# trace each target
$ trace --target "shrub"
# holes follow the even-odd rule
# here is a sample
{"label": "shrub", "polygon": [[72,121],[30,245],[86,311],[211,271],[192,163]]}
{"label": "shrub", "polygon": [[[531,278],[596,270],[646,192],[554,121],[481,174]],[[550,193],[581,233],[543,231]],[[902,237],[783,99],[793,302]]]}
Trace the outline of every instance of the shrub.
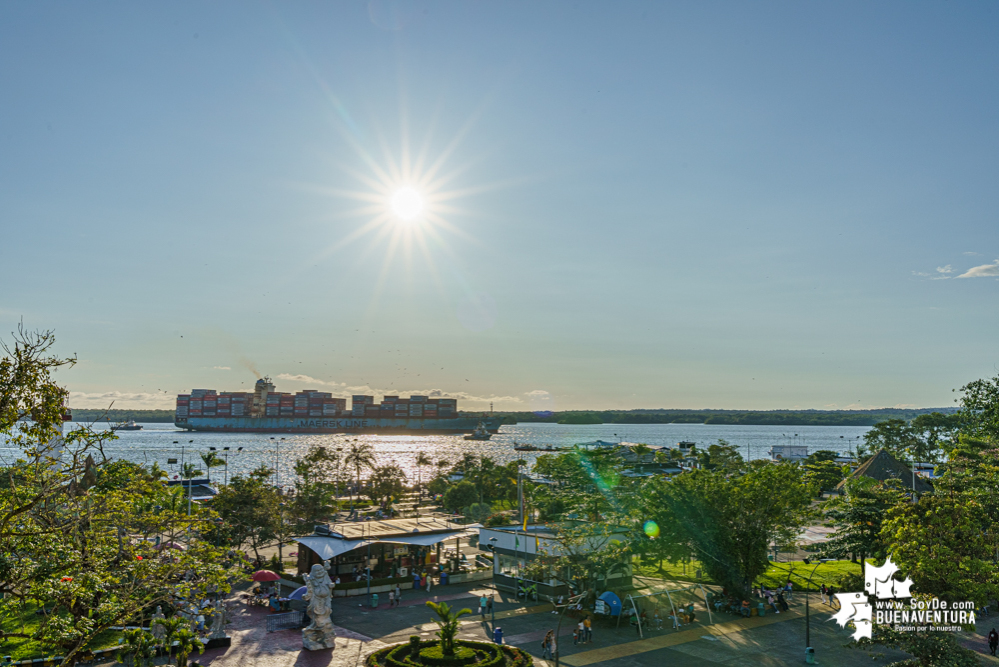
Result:
{"label": "shrub", "polygon": [[456,641],[456,656],[444,656],[438,640],[420,641],[418,636],[413,636],[408,643],[398,644],[383,648],[369,655],[365,662],[368,667],[458,667],[462,665],[474,665],[474,667],[533,667],[533,658],[525,652],[514,647],[483,642]]}

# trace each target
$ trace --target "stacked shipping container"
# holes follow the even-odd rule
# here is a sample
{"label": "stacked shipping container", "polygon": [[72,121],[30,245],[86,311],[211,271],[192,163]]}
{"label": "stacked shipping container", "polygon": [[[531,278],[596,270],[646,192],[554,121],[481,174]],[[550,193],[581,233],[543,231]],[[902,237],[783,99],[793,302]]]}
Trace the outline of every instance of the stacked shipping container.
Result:
{"label": "stacked shipping container", "polygon": [[[335,417],[350,416],[372,418],[397,418],[401,419],[424,418],[432,419],[457,417],[456,398],[430,398],[426,396],[414,395],[408,398],[396,396],[385,396],[380,404],[375,403],[373,396],[361,395],[352,396],[351,407],[348,411],[346,398],[334,398],[331,393],[305,389],[295,394],[273,392],[267,393],[263,417]],[[217,394],[215,390],[197,389],[188,394],[177,395],[176,412],[177,417],[250,417],[254,394],[243,392],[222,392]]]}

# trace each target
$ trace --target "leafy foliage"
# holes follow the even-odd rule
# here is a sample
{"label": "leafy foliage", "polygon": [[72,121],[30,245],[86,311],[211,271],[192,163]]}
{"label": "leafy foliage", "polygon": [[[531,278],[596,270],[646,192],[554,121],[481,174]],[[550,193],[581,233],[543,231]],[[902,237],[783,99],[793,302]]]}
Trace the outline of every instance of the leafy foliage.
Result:
{"label": "leafy foliage", "polygon": [[809,502],[812,492],[804,481],[800,467],[791,463],[778,463],[755,468],[741,475],[729,476],[720,471],[697,470],[669,481],[653,479],[642,490],[643,506],[661,532],[656,538],[674,546],[665,550],[667,554],[695,553],[713,580],[731,591],[747,592],[752,582],[767,569],[769,544],[791,546],[809,516]]}
{"label": "leafy foliage", "polygon": [[437,603],[427,600],[426,605],[434,610],[438,616],[434,621],[440,627],[436,634],[440,640],[440,646],[444,656],[453,656],[455,652],[455,638],[460,628],[460,617],[472,613],[470,609],[453,610],[444,602]]}
{"label": "leafy foliage", "polygon": [[[52,382],[49,371],[69,362],[45,356],[53,340],[50,334],[22,334],[11,353],[0,361],[0,435],[21,448],[25,456],[0,471],[0,617],[21,617],[30,610],[44,609],[39,622],[26,631],[0,630],[0,639],[27,638],[65,656],[64,664],[75,662],[75,656],[96,637],[111,627],[135,623],[151,605],[168,604],[176,598],[201,599],[211,590],[229,591],[229,571],[224,552],[197,537],[210,529],[213,515],[195,504],[189,516],[180,490],[165,487],[161,472],[105,459],[102,446],[115,435],[79,427],[59,440],[54,429],[62,418],[61,398],[66,393]],[[184,543],[186,550],[154,548],[154,538],[166,543]],[[15,421],[28,415],[34,419],[31,424]]]}

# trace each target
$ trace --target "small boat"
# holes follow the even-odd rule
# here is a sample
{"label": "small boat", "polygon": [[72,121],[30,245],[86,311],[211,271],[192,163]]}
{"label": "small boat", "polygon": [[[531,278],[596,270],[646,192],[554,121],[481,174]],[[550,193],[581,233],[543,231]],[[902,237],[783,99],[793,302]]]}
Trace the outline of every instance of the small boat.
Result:
{"label": "small boat", "polygon": [[119,425],[112,426],[112,430],[116,431],[120,430],[129,431],[133,431],[142,430],[143,426],[137,423],[133,420],[129,421]]}
{"label": "small boat", "polygon": [[514,451],[531,451],[554,452],[564,451],[564,448],[559,448],[549,445],[545,447],[540,447],[528,444],[521,444],[514,442]]}
{"label": "small boat", "polygon": [[485,427],[483,422],[479,422],[475,430],[470,434],[464,436],[464,440],[485,441],[490,440],[491,435]]}

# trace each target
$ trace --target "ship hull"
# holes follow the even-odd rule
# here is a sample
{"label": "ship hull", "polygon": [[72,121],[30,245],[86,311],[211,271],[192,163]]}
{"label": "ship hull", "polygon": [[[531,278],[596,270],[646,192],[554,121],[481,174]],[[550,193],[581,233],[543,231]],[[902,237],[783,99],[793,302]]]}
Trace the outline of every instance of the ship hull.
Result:
{"label": "ship hull", "polygon": [[335,434],[339,433],[389,435],[431,435],[472,433],[481,422],[490,433],[497,433],[502,420],[498,418],[486,419],[472,418],[425,419],[342,417],[270,417],[261,418],[239,417],[177,417],[174,422],[177,427],[193,431],[224,432]]}

